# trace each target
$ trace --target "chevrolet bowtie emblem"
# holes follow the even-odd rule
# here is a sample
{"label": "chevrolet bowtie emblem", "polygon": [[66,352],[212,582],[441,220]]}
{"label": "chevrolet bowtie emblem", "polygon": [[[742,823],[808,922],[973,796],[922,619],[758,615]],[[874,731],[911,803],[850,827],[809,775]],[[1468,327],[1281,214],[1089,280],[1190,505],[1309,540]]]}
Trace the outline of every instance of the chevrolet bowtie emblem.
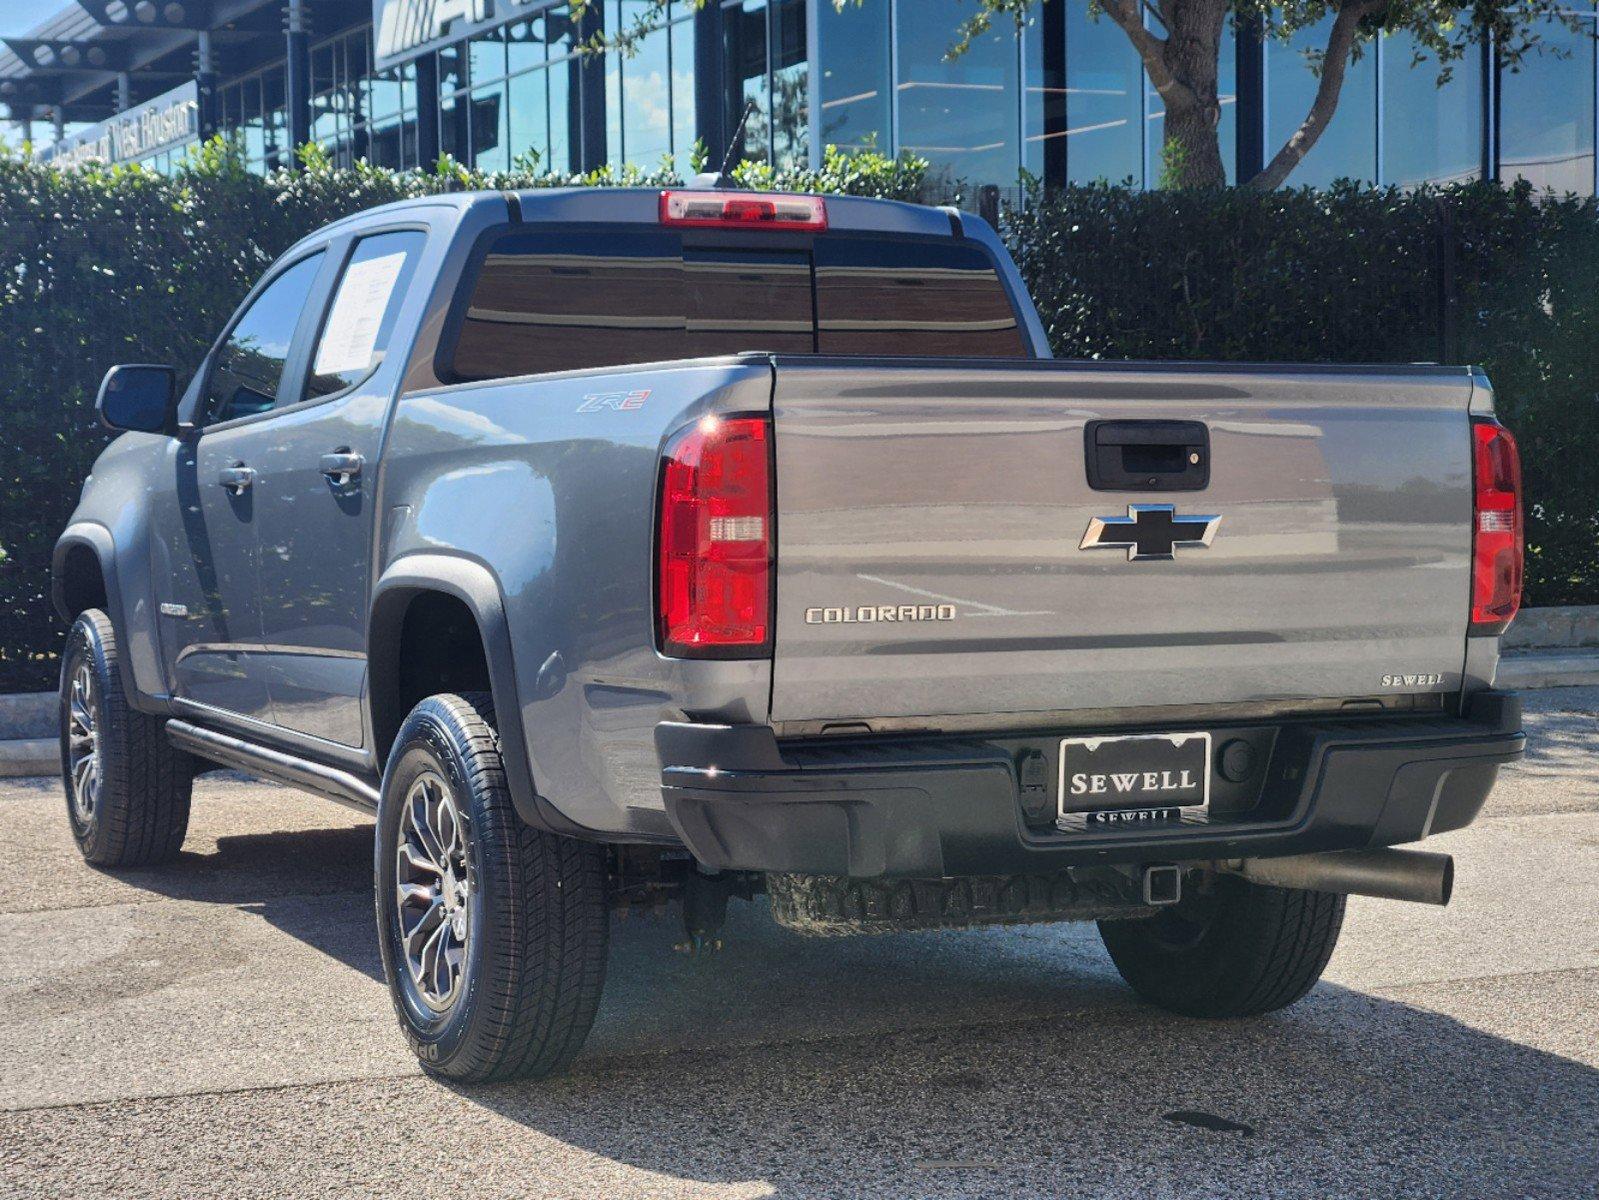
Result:
{"label": "chevrolet bowtie emblem", "polygon": [[1209,547],[1222,517],[1218,515],[1177,515],[1174,506],[1159,504],[1128,504],[1127,516],[1094,517],[1090,521],[1078,549],[1126,548],[1128,561],[1171,560],[1177,547]]}

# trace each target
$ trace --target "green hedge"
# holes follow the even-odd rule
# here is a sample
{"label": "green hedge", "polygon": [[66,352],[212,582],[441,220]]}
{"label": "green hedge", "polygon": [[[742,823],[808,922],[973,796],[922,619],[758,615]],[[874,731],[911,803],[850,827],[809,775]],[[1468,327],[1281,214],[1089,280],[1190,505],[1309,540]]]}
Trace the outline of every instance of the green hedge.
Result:
{"label": "green hedge", "polygon": [[[1599,407],[1594,403],[1599,334],[1599,214],[1591,201],[1536,202],[1526,191],[1476,185],[1435,193],[1353,190],[1253,194],[1074,189],[1006,215],[1005,230],[1060,354],[1072,356],[1369,361],[1450,358],[1483,362],[1495,379],[1505,417],[1521,438],[1529,491],[1529,600],[1534,603],[1599,602]],[[406,196],[473,187],[675,182],[666,173],[589,176],[473,175],[448,162],[429,175],[333,169],[312,157],[307,171],[256,178],[223,146],[212,146],[172,180],[133,170],[63,172],[0,157],[0,608],[0,692],[52,687],[61,633],[48,601],[49,551],[106,436],[91,406],[102,371],[116,361],[164,361],[190,371],[255,277],[296,238],[348,212]],[[780,175],[748,170],[745,181],[761,186],[927,199],[926,163],[830,155],[821,171]],[[1445,243],[1451,246],[1453,290],[1443,287]]]}

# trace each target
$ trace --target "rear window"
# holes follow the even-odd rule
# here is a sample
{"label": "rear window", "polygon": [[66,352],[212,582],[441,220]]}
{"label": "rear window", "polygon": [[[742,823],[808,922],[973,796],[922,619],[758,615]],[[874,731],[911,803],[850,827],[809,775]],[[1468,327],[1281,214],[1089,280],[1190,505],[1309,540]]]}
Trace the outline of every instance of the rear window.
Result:
{"label": "rear window", "polygon": [[819,351],[829,355],[999,357],[1024,355],[1026,351],[1013,307],[987,254],[978,246],[953,243],[819,238],[814,249]]}
{"label": "rear window", "polygon": [[817,236],[809,249],[745,249],[689,242],[679,231],[625,226],[578,227],[515,228],[492,241],[473,275],[454,338],[446,342],[443,377],[463,381],[755,351],[795,354],[894,356],[1023,357],[1028,352],[1014,312],[990,257],[976,245],[937,240],[889,240],[832,235]]}

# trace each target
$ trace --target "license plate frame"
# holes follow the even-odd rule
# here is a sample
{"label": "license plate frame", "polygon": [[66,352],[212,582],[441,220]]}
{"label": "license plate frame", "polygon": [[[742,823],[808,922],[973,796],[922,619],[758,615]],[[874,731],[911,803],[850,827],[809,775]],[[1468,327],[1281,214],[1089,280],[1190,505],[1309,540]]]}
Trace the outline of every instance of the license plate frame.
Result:
{"label": "license plate frame", "polygon": [[[1186,815],[1204,815],[1209,808],[1213,762],[1213,740],[1210,731],[1182,731],[1169,733],[1138,734],[1061,738],[1058,748],[1057,824],[1080,820],[1089,828],[1128,826],[1178,822]],[[1198,796],[1189,789],[1166,803],[1150,796],[1142,778],[1136,781],[1138,796],[1134,798],[1116,794],[1114,776],[1170,775],[1171,771],[1185,769],[1199,769]],[[1072,751],[1096,754],[1105,746],[1116,746],[1116,764],[1103,761],[1098,765],[1106,769],[1089,775],[1103,774],[1111,786],[1101,793],[1088,792],[1073,794],[1067,784],[1071,766],[1081,767],[1080,756]],[[1165,762],[1129,771],[1125,769],[1126,751],[1135,751],[1138,744],[1164,744],[1169,750]],[[1188,752],[1193,761],[1185,762],[1183,753],[1191,742],[1199,742],[1199,755]],[[1104,797],[1096,803],[1093,796]]]}

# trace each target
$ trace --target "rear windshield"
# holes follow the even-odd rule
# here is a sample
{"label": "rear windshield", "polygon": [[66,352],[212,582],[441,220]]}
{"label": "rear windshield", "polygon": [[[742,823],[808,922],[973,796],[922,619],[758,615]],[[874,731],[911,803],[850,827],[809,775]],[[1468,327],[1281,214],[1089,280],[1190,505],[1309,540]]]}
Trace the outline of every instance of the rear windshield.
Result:
{"label": "rear windshield", "polygon": [[494,238],[464,285],[469,292],[442,361],[444,378],[464,381],[754,351],[799,354],[886,356],[1023,357],[1029,354],[1013,308],[989,254],[973,242],[822,235],[805,248],[749,249],[686,241],[678,231],[627,226],[516,228]]}

